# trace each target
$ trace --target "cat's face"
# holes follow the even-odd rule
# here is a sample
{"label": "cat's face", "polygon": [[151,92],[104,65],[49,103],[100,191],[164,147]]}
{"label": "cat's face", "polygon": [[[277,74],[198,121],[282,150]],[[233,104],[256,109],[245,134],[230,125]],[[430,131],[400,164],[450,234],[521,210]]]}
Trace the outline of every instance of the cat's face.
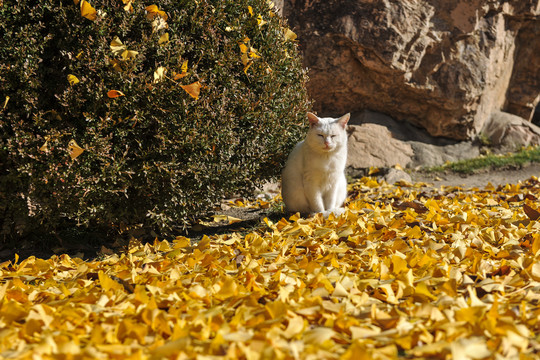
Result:
{"label": "cat's face", "polygon": [[311,113],[308,113],[308,119],[310,123],[310,127],[306,139],[307,144],[315,151],[323,153],[329,153],[339,148],[347,143],[346,126],[351,114],[347,114],[337,119],[335,118],[319,118],[315,115]]}

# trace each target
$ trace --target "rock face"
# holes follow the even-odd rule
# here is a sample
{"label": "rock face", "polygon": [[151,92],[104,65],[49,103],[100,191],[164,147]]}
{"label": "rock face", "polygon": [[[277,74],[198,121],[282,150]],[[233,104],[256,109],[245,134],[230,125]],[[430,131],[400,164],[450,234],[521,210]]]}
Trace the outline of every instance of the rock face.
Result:
{"label": "rock face", "polygon": [[[349,122],[348,162],[347,163],[348,173],[353,176],[363,176],[367,174],[366,170],[371,167],[382,168],[391,168],[398,165],[404,168],[429,167],[441,165],[448,161],[453,162],[460,160],[476,157],[480,155],[480,146],[470,141],[458,141],[432,137],[425,130],[417,128],[405,122],[398,122],[383,114],[369,111],[365,111],[358,113],[353,113]],[[502,127],[506,128],[508,123],[495,122],[502,125],[491,128],[498,129]],[[395,180],[395,174],[386,174]],[[532,128],[540,129],[531,124]],[[510,115],[509,116],[520,119],[516,116]],[[486,133],[487,138],[491,133]]]}
{"label": "rock face", "polygon": [[540,0],[394,0],[384,1],[362,0],[283,0],[283,15],[297,34],[303,52],[305,65],[310,69],[309,91],[315,102],[315,110],[322,115],[333,115],[367,109],[387,114],[398,120],[405,120],[424,128],[432,135],[458,139],[470,139],[481,130],[493,111],[503,110],[530,120],[540,97]]}
{"label": "rock face", "polygon": [[535,146],[540,145],[540,127],[530,123],[518,116],[503,112],[494,112],[484,126],[481,133],[498,151],[502,153],[510,151],[514,151],[524,146]]}
{"label": "rock face", "polygon": [[368,123],[360,125],[349,125],[348,158],[348,166],[358,169],[373,167],[390,167],[398,164],[405,167],[411,162],[411,159],[414,154],[411,145],[393,138],[391,133],[385,126]]}

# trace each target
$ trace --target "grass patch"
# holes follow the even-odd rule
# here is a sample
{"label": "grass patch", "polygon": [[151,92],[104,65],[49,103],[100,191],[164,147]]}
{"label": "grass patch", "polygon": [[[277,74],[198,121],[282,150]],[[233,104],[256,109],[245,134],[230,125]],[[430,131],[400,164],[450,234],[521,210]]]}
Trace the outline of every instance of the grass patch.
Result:
{"label": "grass patch", "polygon": [[427,169],[431,172],[440,172],[448,170],[459,173],[470,174],[482,169],[496,169],[511,166],[521,166],[530,163],[535,163],[540,162],[540,147],[529,147],[514,153],[500,155],[490,154],[472,159],[463,160],[434,167]]}

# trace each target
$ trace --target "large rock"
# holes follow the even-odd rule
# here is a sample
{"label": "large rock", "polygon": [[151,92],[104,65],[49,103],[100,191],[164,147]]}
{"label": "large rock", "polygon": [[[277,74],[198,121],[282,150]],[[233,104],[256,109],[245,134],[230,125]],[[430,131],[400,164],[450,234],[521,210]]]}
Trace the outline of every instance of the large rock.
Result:
{"label": "large rock", "polygon": [[514,151],[522,147],[529,146],[535,146],[540,145],[540,127],[537,126],[515,115],[503,112],[494,112],[490,118],[485,124],[481,132],[484,138],[500,152]]}
{"label": "large rock", "polygon": [[363,169],[373,167],[389,167],[397,165],[406,166],[411,162],[411,159],[414,154],[410,145],[398,139],[394,139],[391,132],[386,127],[376,124],[363,124],[361,125],[349,125],[348,158],[348,166],[357,169]]}
{"label": "large rock", "polygon": [[[399,122],[383,114],[370,111],[365,111],[358,113],[353,113],[349,122],[348,162],[347,163],[348,173],[353,176],[359,176],[366,175],[369,167],[384,168],[391,168],[397,165],[410,168],[423,167],[429,167],[441,165],[448,161],[453,162],[460,160],[476,157],[480,155],[480,146],[470,141],[458,141],[432,137],[425,130],[419,129],[405,122]],[[386,174],[391,177],[395,180],[395,174]]]}
{"label": "large rock", "polygon": [[432,135],[460,139],[469,139],[479,132],[494,110],[504,110],[529,119],[540,98],[539,71],[540,42],[539,29],[540,0],[399,0],[384,1],[362,0],[284,0],[283,13],[298,36],[303,51],[305,64],[310,70],[309,90],[315,102],[315,109],[324,116],[368,109],[388,114],[397,119],[409,121],[426,129]]}

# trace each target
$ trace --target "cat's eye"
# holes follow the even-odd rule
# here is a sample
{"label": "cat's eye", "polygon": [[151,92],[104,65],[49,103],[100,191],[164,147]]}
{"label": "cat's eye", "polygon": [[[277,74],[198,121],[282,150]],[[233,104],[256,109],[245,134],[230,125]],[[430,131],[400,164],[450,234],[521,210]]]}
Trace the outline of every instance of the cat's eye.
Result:
{"label": "cat's eye", "polygon": [[324,135],[322,134],[318,134],[318,136],[321,136],[319,137],[324,138]]}
{"label": "cat's eye", "polygon": [[335,135],[331,135],[331,138],[335,138],[337,136]]}

